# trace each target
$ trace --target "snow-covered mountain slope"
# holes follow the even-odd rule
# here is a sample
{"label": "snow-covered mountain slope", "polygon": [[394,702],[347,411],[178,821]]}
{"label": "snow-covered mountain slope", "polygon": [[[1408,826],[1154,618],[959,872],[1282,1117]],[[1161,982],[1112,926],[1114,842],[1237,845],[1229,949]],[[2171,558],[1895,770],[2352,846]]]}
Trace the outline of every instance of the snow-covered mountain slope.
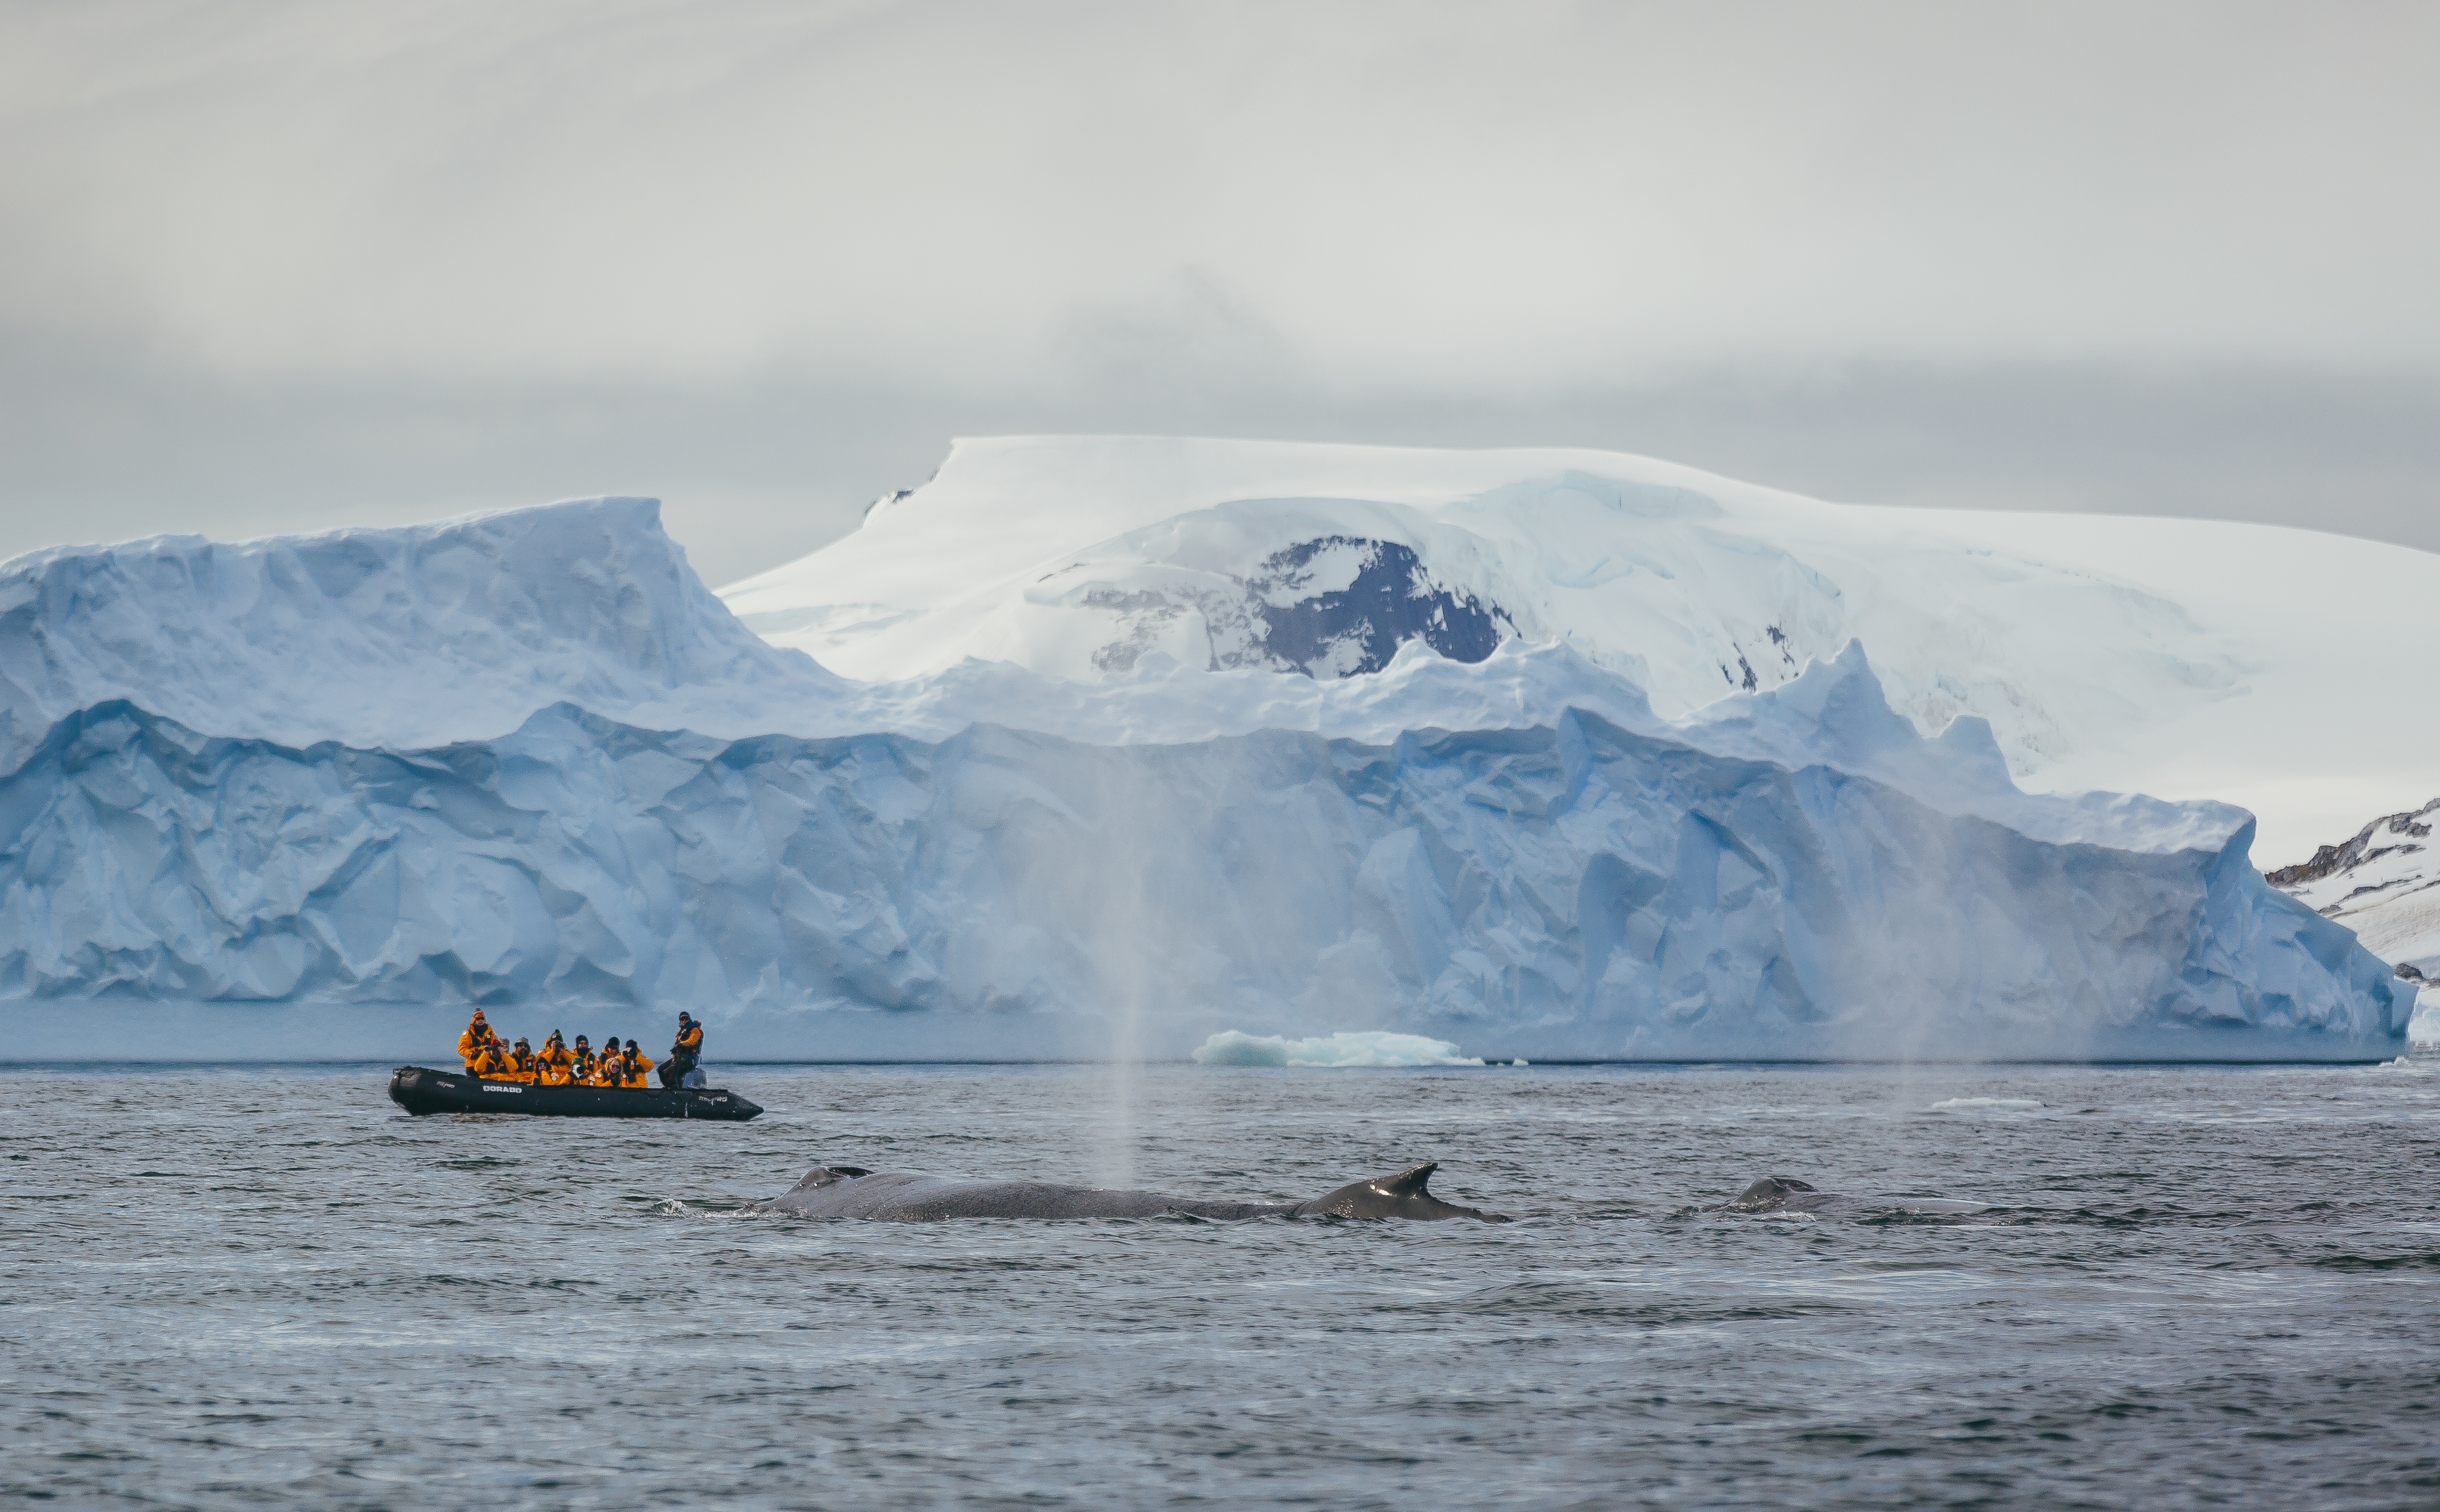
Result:
{"label": "snow-covered mountain slope", "polygon": [[[1664,717],[1685,714],[1732,692],[1767,690],[1860,639],[1897,708],[1929,733],[1964,712],[1988,719],[2018,781],[2044,791],[2114,790],[2236,801],[2260,815],[2270,854],[2288,853],[2426,786],[2440,713],[2396,696],[2399,653],[2440,638],[2439,564],[2429,554],[2314,532],[2208,522],[1836,506],[1640,458],[1566,449],[1458,452],[1148,438],[1037,438],[960,441],[931,482],[876,505],[860,530],[819,552],[723,590],[747,625],[852,678],[939,679],[969,657],[1014,663],[1070,683],[1124,677],[1150,657],[1197,674],[1263,668],[1327,678],[1373,672],[1410,640],[1469,662],[1504,639],[1561,642],[1642,689]],[[1074,734],[1058,693],[1028,726]]]}
{"label": "snow-covered mountain slope", "polygon": [[303,746],[332,740],[361,747],[418,747],[506,733],[540,709],[564,701],[632,722],[745,734],[788,726],[839,694],[839,679],[743,630],[710,597],[659,525],[657,500],[602,499],[482,514],[412,529],[348,531],[221,546],[194,536],[151,538],[116,547],[50,549],[0,564],[0,771],[63,716],[118,698],[198,730]]}
{"label": "snow-covered mountain slope", "polygon": [[2268,873],[2270,884],[2355,931],[2365,946],[2389,963],[2410,969],[2417,979],[2440,979],[2440,849],[2431,838],[2440,798],[2418,808],[2375,819],[2346,841],[2321,846],[2310,859]]}
{"label": "snow-covered mountain slope", "polygon": [[[473,1000],[506,1008],[690,1007],[713,1021],[725,1053],[949,1058],[1127,1053],[1180,1057],[1214,1034],[1422,1033],[1494,1057],[2044,1057],[2354,1058],[2396,1053],[2408,994],[2341,929],[2269,889],[2244,859],[2252,829],[2241,812],[2120,800],[2084,805],[1985,791],[1973,806],[2023,819],[2016,828],[1953,802],[1998,774],[1997,753],[1972,722],[1930,743],[1888,711],[1859,654],[1715,720],[1640,733],[1576,712],[1549,727],[1408,735],[1386,747],[1278,732],[1171,746],[1097,746],[980,726],[939,744],[880,733],[832,740],[655,733],[558,707],[502,738],[414,751],[206,738],[119,701],[62,719],[0,789],[0,995],[50,999],[420,1005],[427,1018]],[[1943,806],[1875,778],[1758,753],[1829,749],[1953,801]]]}

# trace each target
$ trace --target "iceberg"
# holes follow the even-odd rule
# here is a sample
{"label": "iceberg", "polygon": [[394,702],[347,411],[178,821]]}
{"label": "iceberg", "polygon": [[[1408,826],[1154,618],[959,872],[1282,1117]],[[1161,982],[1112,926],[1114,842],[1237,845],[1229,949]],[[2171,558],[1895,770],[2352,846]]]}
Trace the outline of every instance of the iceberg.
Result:
{"label": "iceberg", "polygon": [[[645,499],[588,500],[417,527],[218,545],[186,538],[44,552],[0,566],[0,1008],[17,1055],[81,1050],[117,1015],[128,1045],[176,1053],[423,1052],[464,1008],[699,1014],[725,1059],[1188,1058],[1215,1045],[1307,1060],[1442,1044],[1453,1059],[2386,1059],[2400,1053],[2412,994],[2343,927],[2268,887],[2249,860],[2252,817],[2222,803],[2022,792],[1990,722],[1956,712],[1924,734],[1859,640],[1807,642],[1775,672],[1658,710],[1634,662],[1555,623],[1503,558],[1313,491],[1179,527],[1160,582],[1092,571],[1052,594],[1050,639],[1098,624],[1068,662],[1033,655],[997,588],[956,582],[962,544],[932,560],[931,607],[904,599],[926,573],[900,563],[848,602],[759,608],[706,591]],[[841,637],[932,624],[933,663],[858,682],[754,631],[729,605]],[[1587,504],[1675,530],[1716,523],[1703,496],[1637,483]],[[1520,496],[1490,463],[1446,486],[1497,514]],[[1143,536],[1108,560],[1148,561]]]}
{"label": "iceberg", "polygon": [[0,771],[15,767],[58,719],[119,698],[191,728],[306,747],[332,739],[364,747],[413,747],[506,733],[542,707],[568,700],[613,718],[743,734],[801,719],[839,697],[847,685],[802,654],[769,645],[724,611],[659,526],[657,500],[607,498],[479,514],[436,525],[220,544],[190,536],[159,537],[101,549],[46,549],[0,564]]}
{"label": "iceberg", "polygon": [[1482,1059],[1462,1055],[1455,1044],[1418,1035],[1380,1032],[1340,1033],[1292,1039],[1278,1035],[1249,1035],[1238,1031],[1225,1031],[1209,1037],[1189,1055],[1195,1064],[1252,1067],[1358,1068],[1482,1067]]}
{"label": "iceberg", "polygon": [[[2121,813],[1989,793],[2049,822],[2019,827],[1830,765],[1785,765],[1698,726],[1644,733],[1578,711],[1541,729],[1408,733],[1389,746],[1277,731],[1175,746],[1096,746],[981,725],[937,744],[897,735],[721,738],[643,729],[555,705],[498,739],[406,751],[209,737],[119,700],[63,719],[0,787],[0,996],[50,999],[691,1009],[718,1026],[727,1053],[941,1059],[1186,1054],[1225,1029],[1301,1038],[1312,1024],[1430,1036],[1499,1059],[2349,1058],[2395,1052],[2410,1003],[2347,931],[2269,888],[2248,863],[2249,819],[2120,801]],[[1886,708],[1860,652],[1791,685],[1848,722]]]}

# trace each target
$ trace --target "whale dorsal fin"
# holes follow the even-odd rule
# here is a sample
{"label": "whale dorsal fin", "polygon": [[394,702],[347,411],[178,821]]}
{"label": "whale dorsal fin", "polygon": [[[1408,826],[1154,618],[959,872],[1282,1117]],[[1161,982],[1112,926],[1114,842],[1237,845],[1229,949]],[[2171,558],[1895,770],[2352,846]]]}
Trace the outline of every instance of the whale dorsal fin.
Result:
{"label": "whale dorsal fin", "polygon": [[1751,1212],[1767,1211],[1783,1203],[1793,1193],[1812,1194],[1818,1190],[1801,1179],[1774,1177],[1764,1177],[1754,1181],[1728,1205],[1728,1211]]}
{"label": "whale dorsal fin", "polygon": [[868,1170],[850,1166],[820,1166],[813,1169],[792,1190],[799,1191],[830,1185],[839,1180],[857,1179],[870,1174]]}
{"label": "whale dorsal fin", "polygon": [[1386,1194],[1400,1197],[1428,1196],[1426,1182],[1437,1168],[1437,1161],[1426,1161],[1392,1176],[1382,1179],[1374,1184]]}

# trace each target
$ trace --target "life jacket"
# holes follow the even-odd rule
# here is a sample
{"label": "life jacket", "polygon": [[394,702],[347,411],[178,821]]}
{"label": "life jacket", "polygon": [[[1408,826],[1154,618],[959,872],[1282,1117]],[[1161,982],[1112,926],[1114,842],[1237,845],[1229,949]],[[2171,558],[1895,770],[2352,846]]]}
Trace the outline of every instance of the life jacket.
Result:
{"label": "life jacket", "polygon": [[477,1057],[470,1067],[471,1073],[488,1079],[497,1080],[510,1078],[514,1070],[508,1057],[487,1044],[478,1051]]}
{"label": "life jacket", "polygon": [[703,1039],[703,1026],[698,1022],[691,1022],[679,1032],[672,1048],[673,1057],[691,1061],[699,1056]]}
{"label": "life jacket", "polygon": [[471,1069],[477,1062],[488,1040],[488,1026],[478,1026],[478,1021],[470,1023],[458,1041],[458,1052],[462,1061]]}
{"label": "life jacket", "polygon": [[619,1085],[628,1088],[643,1088],[649,1086],[648,1076],[652,1063],[638,1053],[629,1051],[620,1056]]}
{"label": "life jacket", "polygon": [[529,1050],[522,1054],[512,1050],[508,1054],[510,1071],[504,1079],[530,1083],[535,1080],[537,1073],[537,1059]]}

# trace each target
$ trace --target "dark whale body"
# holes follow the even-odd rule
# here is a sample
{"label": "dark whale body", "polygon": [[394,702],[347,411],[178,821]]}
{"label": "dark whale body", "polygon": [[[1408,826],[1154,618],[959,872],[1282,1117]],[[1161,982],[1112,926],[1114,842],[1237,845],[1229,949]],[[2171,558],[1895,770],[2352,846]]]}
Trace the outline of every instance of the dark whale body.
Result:
{"label": "dark whale body", "polygon": [[978,1217],[1065,1219],[1187,1215],[1228,1220],[1270,1216],[1393,1217],[1423,1220],[1466,1217],[1506,1223],[1507,1217],[1439,1200],[1426,1188],[1437,1162],[1426,1162],[1392,1176],[1353,1183],[1301,1204],[1181,1197],[1157,1193],[1097,1189],[1044,1182],[960,1180],[838,1166],[816,1167],[786,1194],[756,1206],[764,1211],[888,1221],[928,1221]]}
{"label": "dark whale body", "polygon": [[1828,1206],[1838,1199],[1799,1179],[1766,1177],[1753,1182],[1719,1211],[1729,1213],[1813,1212]]}
{"label": "dark whale body", "polygon": [[1985,1204],[1945,1199],[1900,1197],[1852,1197],[1823,1192],[1800,1179],[1767,1176],[1751,1183],[1732,1200],[1714,1211],[1725,1214],[1758,1215],[1806,1213],[1837,1214],[1864,1211],[1895,1211],[1932,1215],[1986,1212]]}

